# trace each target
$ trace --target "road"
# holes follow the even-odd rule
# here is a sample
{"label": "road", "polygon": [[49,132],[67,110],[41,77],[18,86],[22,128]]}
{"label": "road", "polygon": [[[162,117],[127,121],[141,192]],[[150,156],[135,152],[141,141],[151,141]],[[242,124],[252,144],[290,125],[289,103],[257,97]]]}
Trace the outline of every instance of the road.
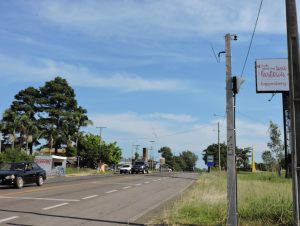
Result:
{"label": "road", "polygon": [[3,186],[0,187],[0,225],[46,226],[59,225],[89,225],[143,225],[142,219],[148,213],[159,206],[164,202],[174,197],[181,192],[182,192],[195,181],[199,174],[193,173],[172,173],[154,174],[124,175],[73,177],[67,177],[51,178],[41,187],[34,185],[29,185],[19,189],[11,188]]}

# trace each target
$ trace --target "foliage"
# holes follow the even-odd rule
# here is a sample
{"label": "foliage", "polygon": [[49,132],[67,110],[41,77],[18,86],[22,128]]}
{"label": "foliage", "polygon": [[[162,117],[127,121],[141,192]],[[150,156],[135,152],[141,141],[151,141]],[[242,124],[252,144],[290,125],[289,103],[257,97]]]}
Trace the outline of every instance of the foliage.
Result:
{"label": "foliage", "polygon": [[27,161],[31,161],[33,160],[33,156],[31,155],[29,155],[25,152],[21,150],[15,149],[9,149],[0,153],[0,163],[3,162],[16,162]]}
{"label": "foliage", "polygon": [[[249,157],[250,150],[246,148],[244,149],[242,149],[237,147],[235,148],[237,159],[237,168],[244,168],[244,169],[248,168],[249,162]],[[219,160],[219,145],[217,144],[211,144],[204,150],[203,151],[203,159],[206,165],[207,165],[207,157],[208,155],[212,155],[214,156],[214,160],[215,166],[218,166]],[[226,169],[227,167],[227,146],[225,143],[221,143],[220,146],[221,168]]]}
{"label": "foliage", "polygon": [[104,144],[103,150],[101,146],[102,153],[101,155],[104,162],[109,165],[113,165],[119,163],[119,162],[122,157],[122,149],[119,147],[118,147],[116,142],[108,144]]}
{"label": "foliage", "polygon": [[[77,144],[80,133],[80,127],[90,125],[91,121],[88,119],[86,110],[78,105],[73,88],[69,86],[66,80],[60,77],[56,77],[55,79],[45,83],[45,85],[36,90],[33,86],[20,91],[16,96],[10,107],[5,112],[1,121],[1,131],[3,132],[4,140],[3,144],[4,149],[10,145],[13,150],[15,147],[20,148],[29,149],[32,155],[33,146],[40,144],[41,139],[48,141],[48,147],[50,148],[54,147],[56,152],[58,148],[68,147],[70,149],[74,143]],[[73,151],[69,152],[69,155],[75,155],[74,149]]]}
{"label": "foliage", "polygon": [[275,159],[272,155],[271,151],[264,151],[262,154],[262,159],[267,168],[267,170],[271,171],[273,167],[274,164],[275,166]]}
{"label": "foliage", "polygon": [[198,161],[198,156],[193,153],[194,152],[188,151],[183,151],[180,155],[179,157],[182,159],[185,164],[185,168],[183,168],[183,170],[188,171],[194,171],[194,169],[196,165],[197,159]]}
{"label": "foliage", "polygon": [[284,158],[284,146],[280,138],[281,137],[281,133],[278,127],[279,126],[271,121],[270,120],[269,131],[270,140],[267,144],[267,145],[274,157],[273,158],[275,159],[277,170],[278,168],[278,173],[280,176],[280,173],[281,163]]}
{"label": "foliage", "polygon": [[83,136],[78,140],[78,156],[80,156],[80,162],[81,166],[85,166],[91,168],[96,168],[98,164],[100,161],[104,163],[109,165],[113,164],[117,164],[120,160],[122,155],[122,151],[120,147],[118,147],[116,142],[108,144],[106,144],[102,139],[101,142],[101,148],[100,145],[100,136],[91,134],[87,134]]}
{"label": "foliage", "polygon": [[164,146],[166,147],[159,148],[161,149],[157,152],[161,153],[161,155],[164,159],[165,157],[165,164],[169,165],[169,166],[173,167],[174,163],[173,165],[173,156],[171,148]]}
{"label": "foliage", "polygon": [[173,155],[171,148],[170,148],[166,146],[161,148],[160,149],[158,152],[161,153],[162,157],[165,158],[165,164],[169,167],[177,171],[194,171],[195,169],[196,163],[199,157],[192,152],[188,150],[186,151],[184,151],[177,156],[175,155]]}
{"label": "foliage", "polygon": [[[214,156],[214,160],[215,164],[219,163],[219,145],[217,144],[211,144],[213,145],[209,145],[205,150],[203,150],[203,159],[206,165],[207,165],[207,157],[208,155],[212,155]],[[221,167],[223,168],[227,168],[227,145],[224,143],[220,143],[220,149],[221,163]]]}

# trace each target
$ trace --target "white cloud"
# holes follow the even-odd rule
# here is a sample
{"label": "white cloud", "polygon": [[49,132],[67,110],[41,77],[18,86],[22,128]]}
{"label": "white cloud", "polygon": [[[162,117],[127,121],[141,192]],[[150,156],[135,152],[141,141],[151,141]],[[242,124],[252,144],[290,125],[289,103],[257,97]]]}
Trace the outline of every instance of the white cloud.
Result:
{"label": "white cloud", "polygon": [[0,69],[2,72],[0,76],[4,77],[9,80],[22,81],[43,81],[51,79],[56,76],[60,76],[65,78],[73,85],[82,87],[101,88],[112,88],[127,92],[140,91],[175,91],[192,90],[192,88],[187,81],[167,79],[146,79],[138,75],[135,75],[123,73],[108,75],[99,74],[91,72],[88,68],[80,65],[75,65],[63,62],[58,62],[48,59],[35,59],[11,58],[7,56],[0,55]]}
{"label": "white cloud", "polygon": [[[75,29],[93,36],[128,38],[152,38],[185,37],[210,35],[231,32],[231,33],[248,32],[252,32],[261,0],[246,0],[242,1],[230,0],[186,0],[142,1],[126,0],[128,1],[90,1],[80,2],[59,1],[43,2],[37,6],[40,16],[64,29]],[[264,1],[262,10],[258,26],[258,32],[275,33],[285,33],[285,7],[283,1]]]}
{"label": "white cloud", "polygon": [[146,116],[150,118],[150,119],[159,120],[168,120],[178,122],[183,122],[181,123],[188,122],[194,122],[198,119],[190,115],[184,114],[179,114],[161,113],[153,113]]}

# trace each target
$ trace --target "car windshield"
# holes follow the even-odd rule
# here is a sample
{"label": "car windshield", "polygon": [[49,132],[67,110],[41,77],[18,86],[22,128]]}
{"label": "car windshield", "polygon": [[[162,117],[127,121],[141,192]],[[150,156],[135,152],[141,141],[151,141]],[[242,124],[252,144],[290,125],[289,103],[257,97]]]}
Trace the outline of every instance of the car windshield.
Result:
{"label": "car windshield", "polygon": [[130,165],[123,165],[123,167],[130,167]]}
{"label": "car windshield", "polygon": [[142,162],[135,162],[135,165],[144,165],[146,163]]}
{"label": "car windshield", "polygon": [[0,165],[0,171],[4,171],[17,170],[23,170],[24,168],[24,164],[22,163],[3,163],[1,164]]}

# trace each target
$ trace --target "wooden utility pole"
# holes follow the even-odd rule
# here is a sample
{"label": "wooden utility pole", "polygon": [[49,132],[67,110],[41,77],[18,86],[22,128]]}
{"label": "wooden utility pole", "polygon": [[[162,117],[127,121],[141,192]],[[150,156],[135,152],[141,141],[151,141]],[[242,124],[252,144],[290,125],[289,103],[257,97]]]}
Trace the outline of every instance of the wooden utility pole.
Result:
{"label": "wooden utility pole", "polygon": [[299,169],[300,171],[300,86],[299,51],[298,30],[297,19],[296,4],[295,0],[286,0],[286,10],[287,32],[288,57],[289,69],[290,110],[291,122],[291,140],[290,145],[292,157],[293,197],[294,219],[294,225],[299,225],[299,188],[298,184],[300,179]]}
{"label": "wooden utility pole", "polygon": [[231,58],[231,35],[227,33],[225,37],[226,53],[226,105],[227,127],[227,226],[236,226],[238,221],[237,220],[237,185],[236,166],[235,143],[235,137],[234,114],[234,99],[232,87],[232,81]]}

